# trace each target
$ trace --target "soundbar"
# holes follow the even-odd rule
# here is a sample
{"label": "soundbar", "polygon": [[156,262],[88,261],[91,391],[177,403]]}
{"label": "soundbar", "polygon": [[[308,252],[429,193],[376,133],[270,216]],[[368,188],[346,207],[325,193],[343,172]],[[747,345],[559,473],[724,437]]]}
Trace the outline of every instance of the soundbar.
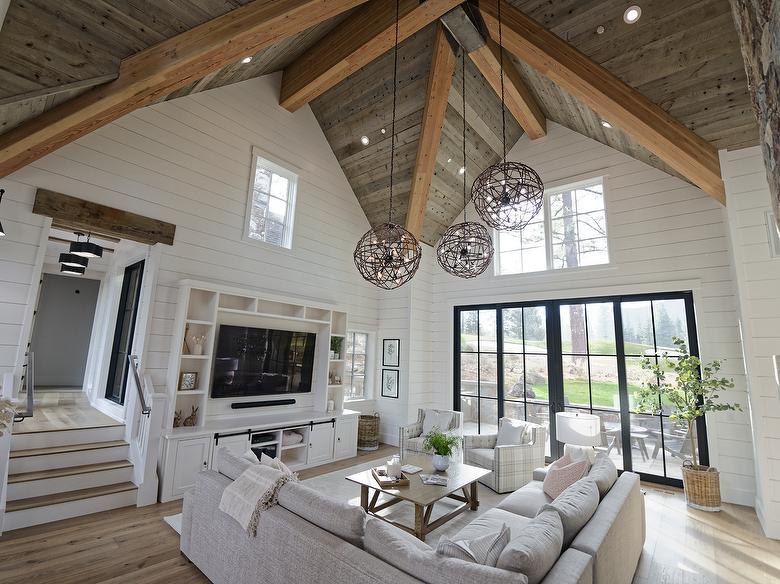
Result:
{"label": "soundbar", "polygon": [[297,401],[294,399],[284,399],[282,400],[271,400],[247,402],[235,402],[231,403],[231,409],[240,409],[275,406],[288,405],[294,405]]}

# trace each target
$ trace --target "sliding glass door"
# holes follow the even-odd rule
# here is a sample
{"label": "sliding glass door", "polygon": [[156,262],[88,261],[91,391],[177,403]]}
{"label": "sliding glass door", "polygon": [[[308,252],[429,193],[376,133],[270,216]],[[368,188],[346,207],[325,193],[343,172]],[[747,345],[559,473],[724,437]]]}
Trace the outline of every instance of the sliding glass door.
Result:
{"label": "sliding glass door", "polygon": [[[613,297],[460,307],[455,308],[455,408],[464,412],[465,432],[486,434],[496,432],[498,419],[503,416],[531,421],[544,425],[549,431],[547,454],[554,458],[562,454],[562,445],[555,440],[555,413],[559,411],[578,411],[596,414],[601,420],[601,444],[597,449],[608,454],[620,469],[637,471],[648,479],[677,485],[681,478],[681,463],[688,454],[687,430],[669,419],[671,412],[667,404],[659,404],[659,415],[640,414],[635,409],[634,393],[648,380],[648,373],[641,365],[645,358],[657,363],[664,353],[675,356],[672,337],[680,337],[686,340],[693,354],[697,354],[692,295],[687,292],[667,294]],[[706,429],[702,420],[696,431],[703,461],[707,458]]]}

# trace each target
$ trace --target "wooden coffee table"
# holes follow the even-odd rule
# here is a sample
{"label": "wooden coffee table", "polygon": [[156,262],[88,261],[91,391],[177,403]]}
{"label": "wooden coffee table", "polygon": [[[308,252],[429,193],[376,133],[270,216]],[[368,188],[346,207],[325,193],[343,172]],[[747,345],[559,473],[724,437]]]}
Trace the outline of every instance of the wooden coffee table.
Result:
{"label": "wooden coffee table", "polygon": [[[402,464],[409,464],[424,468],[421,472],[410,476],[410,485],[402,487],[381,487],[374,478],[370,469],[347,477],[348,480],[361,485],[361,505],[366,512],[408,532],[424,541],[427,534],[467,510],[476,510],[479,504],[478,497],[478,479],[490,473],[489,470],[461,463],[452,462],[446,472],[438,472],[433,467],[430,456],[419,455],[406,457]],[[415,505],[415,526],[411,527],[378,515],[379,512],[402,501],[407,501]],[[432,522],[430,520],[435,503],[447,497],[463,503],[459,507]],[[448,486],[425,485],[420,478],[420,474],[438,474],[448,477]],[[390,498],[379,503],[380,494],[385,494]],[[369,501],[370,490],[374,494]]]}

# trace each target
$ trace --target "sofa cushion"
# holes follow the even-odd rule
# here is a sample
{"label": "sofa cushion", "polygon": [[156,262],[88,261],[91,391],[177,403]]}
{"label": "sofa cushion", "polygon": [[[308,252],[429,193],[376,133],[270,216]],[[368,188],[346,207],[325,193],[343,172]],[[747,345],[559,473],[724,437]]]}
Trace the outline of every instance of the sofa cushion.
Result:
{"label": "sofa cushion", "polygon": [[520,535],[512,539],[504,549],[499,558],[497,567],[525,574],[529,584],[538,584],[550,570],[558,559],[561,553],[563,541],[563,527],[560,517],[556,511],[549,510],[542,512],[527,525]]}
{"label": "sofa cushion", "polygon": [[468,455],[469,463],[488,469],[492,469],[493,467],[495,453],[494,449],[488,448],[476,448],[468,450]]}
{"label": "sofa cushion", "polygon": [[419,452],[421,453],[425,452],[423,445],[424,441],[424,436],[419,437],[411,438],[404,440],[404,448],[409,451]]}
{"label": "sofa cushion", "polygon": [[600,496],[602,500],[612,487],[617,479],[618,474],[616,466],[606,454],[601,453],[597,455],[588,475],[596,484],[598,488]]}
{"label": "sofa cushion", "polygon": [[259,464],[255,456],[255,462],[251,462],[243,455],[239,457],[230,452],[227,448],[221,447],[218,453],[217,460],[217,471],[232,480],[236,480],[251,464]]}
{"label": "sofa cushion", "polygon": [[418,579],[431,584],[474,584],[474,582],[489,582],[493,584],[527,584],[527,578],[522,574],[439,555],[428,545],[409,534],[377,518],[369,517],[366,523],[365,534],[365,550],[374,556]]}
{"label": "sofa cushion", "polygon": [[543,481],[543,488],[544,492],[554,499],[559,495],[567,488],[583,477],[587,473],[589,466],[589,462],[585,459],[577,461],[572,461],[569,455],[567,454],[555,461],[549,466],[545,477]]}
{"label": "sofa cushion", "polygon": [[599,492],[595,482],[587,477],[577,481],[566,489],[551,503],[542,507],[542,512],[551,509],[558,513],[562,522],[564,533],[564,547],[567,548],[571,543],[576,535],[591,518],[599,505]]}
{"label": "sofa cushion", "polygon": [[497,508],[530,518],[536,517],[542,507],[546,504],[552,502],[553,499],[543,491],[542,482],[538,481],[531,481],[523,487],[506,497],[497,507]]}
{"label": "sofa cushion", "polygon": [[500,529],[502,525],[506,525],[509,529],[511,538],[516,537],[532,519],[504,510],[497,508],[493,508],[478,516],[453,536],[452,540],[471,540],[487,534],[494,533]]}
{"label": "sofa cushion", "polygon": [[430,409],[426,409],[424,413],[422,433],[423,437],[436,427],[443,432],[447,432],[450,428],[453,416],[452,412],[440,411]]}
{"label": "sofa cushion", "polygon": [[497,446],[508,445],[518,445],[526,443],[530,437],[529,435],[529,423],[524,421],[507,418],[501,418],[496,444]]}
{"label": "sofa cushion", "polygon": [[435,552],[446,557],[456,558],[475,563],[490,566],[495,566],[502,551],[510,540],[510,528],[504,523],[497,531],[483,534],[471,539],[462,539],[458,538],[451,540],[445,537],[440,539]]}
{"label": "sofa cushion", "polygon": [[362,548],[366,515],[363,509],[338,500],[332,499],[301,483],[293,482],[285,484],[279,491],[278,498],[279,505],[315,525],[357,546]]}

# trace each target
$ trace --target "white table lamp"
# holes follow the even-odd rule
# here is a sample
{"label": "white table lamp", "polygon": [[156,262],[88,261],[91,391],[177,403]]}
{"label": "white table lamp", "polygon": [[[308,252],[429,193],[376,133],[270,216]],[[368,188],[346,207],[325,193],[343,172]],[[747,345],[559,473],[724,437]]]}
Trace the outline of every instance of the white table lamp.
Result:
{"label": "white table lamp", "polygon": [[556,413],[556,432],[557,440],[565,444],[564,454],[568,454],[574,460],[585,457],[592,462],[595,458],[595,451],[593,447],[601,445],[601,424],[599,416],[583,413],[567,411]]}

